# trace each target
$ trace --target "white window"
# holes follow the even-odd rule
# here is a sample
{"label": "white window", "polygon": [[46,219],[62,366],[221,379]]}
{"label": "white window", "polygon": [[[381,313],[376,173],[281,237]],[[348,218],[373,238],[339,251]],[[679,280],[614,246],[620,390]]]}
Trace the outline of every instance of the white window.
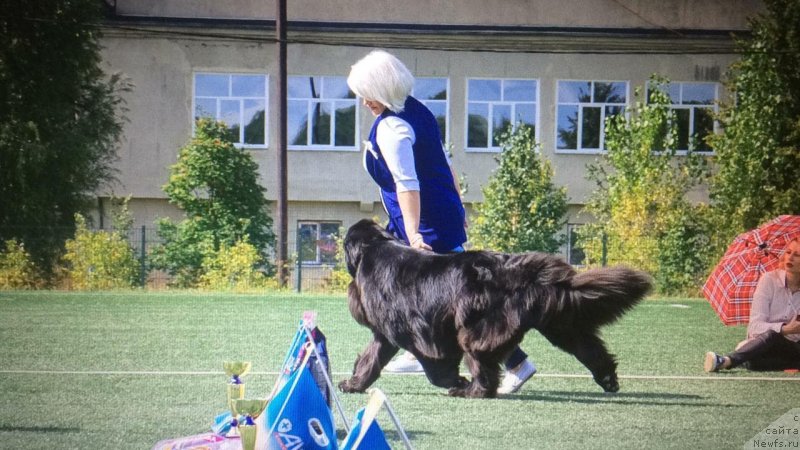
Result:
{"label": "white window", "polygon": [[439,125],[441,136],[443,142],[448,142],[448,134],[449,130],[447,126],[449,122],[449,102],[448,104],[449,83],[447,78],[428,78],[420,77],[415,80],[414,89],[412,95],[427,107],[433,113]]}
{"label": "white window", "polygon": [[598,152],[605,149],[605,127],[606,119],[617,115],[624,114],[628,95],[628,81],[558,81],[557,90],[557,126],[556,135],[557,151]]}
{"label": "white window", "polygon": [[675,149],[684,151],[691,150],[711,152],[711,147],[705,142],[705,138],[714,133],[714,115],[717,110],[717,103],[719,92],[719,83],[699,82],[673,82],[662,87],[669,96],[671,107],[675,112],[675,119],[677,123],[678,142]]}
{"label": "white window", "polygon": [[538,113],[538,81],[523,79],[467,79],[467,149],[474,151],[500,151],[499,140],[500,136],[510,124],[516,125],[522,123],[532,127],[536,133]]}
{"label": "white window", "polygon": [[266,147],[267,137],[266,117],[267,93],[267,75],[253,74],[196,73],[194,77],[194,115],[195,121],[200,118],[209,118],[222,121],[227,125],[230,132],[230,137],[235,144],[246,147]]}
{"label": "white window", "polygon": [[287,102],[287,139],[289,148],[293,150],[356,150],[357,122],[356,117],[357,101],[355,96],[348,88],[345,77],[310,76],[289,76],[287,80],[288,97]]}
{"label": "white window", "polygon": [[337,240],[339,236],[339,230],[341,226],[341,222],[334,222],[300,221],[298,225],[297,247],[298,253],[298,257],[302,264],[309,265],[329,264],[332,265],[336,263]]}

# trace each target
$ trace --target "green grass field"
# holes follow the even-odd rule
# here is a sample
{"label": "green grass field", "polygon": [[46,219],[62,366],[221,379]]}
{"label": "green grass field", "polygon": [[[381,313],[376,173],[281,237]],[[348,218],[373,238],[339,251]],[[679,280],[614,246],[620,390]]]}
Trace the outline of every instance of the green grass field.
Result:
{"label": "green grass field", "polygon": [[[350,318],[344,296],[320,296],[291,294],[239,295],[180,293],[122,293],[6,292],[0,296],[0,449],[148,449],[161,439],[206,432],[214,416],[225,410],[225,376],[221,370],[223,360],[252,360],[254,373],[245,378],[249,396],[265,396],[269,392],[303,310],[317,310],[319,325],[328,338],[335,383],[347,376],[355,357],[371,337]],[[620,361],[621,392],[606,396],[574,358],[556,349],[532,331],[523,344],[541,370],[517,395],[489,400],[451,399],[421,376],[385,375],[375,384],[387,394],[416,449],[677,448],[740,448],[756,433],[800,403],[800,376],[781,373],[753,373],[741,370],[709,375],[701,370],[705,350],[729,351],[745,334],[744,327],[724,327],[703,299],[657,299],[644,302],[618,323],[605,329],[605,339]],[[366,401],[366,395],[338,395],[349,419]],[[378,417],[395,448],[403,448],[386,416]]]}

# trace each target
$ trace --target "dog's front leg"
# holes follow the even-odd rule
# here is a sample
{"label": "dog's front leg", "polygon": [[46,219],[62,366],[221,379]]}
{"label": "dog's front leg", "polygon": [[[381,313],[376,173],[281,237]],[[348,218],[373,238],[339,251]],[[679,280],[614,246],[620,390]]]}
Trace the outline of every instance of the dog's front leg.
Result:
{"label": "dog's front leg", "polygon": [[382,369],[392,358],[398,352],[399,348],[388,342],[384,336],[375,334],[373,340],[367,347],[363,353],[359,355],[355,362],[354,369],[352,377],[339,383],[339,389],[343,392],[349,393],[366,391],[379,377]]}
{"label": "dog's front leg", "polygon": [[465,361],[472,376],[472,380],[463,386],[450,389],[448,393],[451,396],[473,398],[494,398],[499,384],[500,372],[499,363],[479,357],[478,355],[467,353],[465,356]]}

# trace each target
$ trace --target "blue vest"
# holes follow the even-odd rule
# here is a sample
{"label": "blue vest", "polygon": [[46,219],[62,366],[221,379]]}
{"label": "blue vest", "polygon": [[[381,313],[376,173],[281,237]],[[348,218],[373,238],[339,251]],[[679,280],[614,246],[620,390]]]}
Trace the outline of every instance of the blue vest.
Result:
{"label": "blue vest", "polygon": [[465,212],[455,185],[451,171],[442,148],[440,132],[436,119],[426,107],[410,95],[406,100],[404,110],[399,114],[386,109],[374,122],[369,137],[372,151],[367,151],[365,157],[365,165],[368,172],[380,187],[382,201],[389,217],[388,231],[408,243],[409,240],[403,224],[403,217],[398,202],[395,182],[387,166],[377,142],[376,133],[379,123],[388,116],[396,116],[408,122],[414,131],[416,139],[413,148],[415,167],[420,186],[420,197],[421,207],[419,232],[423,235],[424,241],[438,253],[445,253],[461,245],[467,240],[464,228]]}

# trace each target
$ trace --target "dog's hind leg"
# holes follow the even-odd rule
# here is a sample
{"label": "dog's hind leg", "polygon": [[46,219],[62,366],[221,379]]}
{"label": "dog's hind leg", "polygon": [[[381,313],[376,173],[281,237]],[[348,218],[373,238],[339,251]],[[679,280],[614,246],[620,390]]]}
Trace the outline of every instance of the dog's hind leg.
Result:
{"label": "dog's hind leg", "polygon": [[467,353],[465,356],[465,361],[472,376],[472,380],[463,387],[456,387],[449,390],[448,394],[452,396],[472,398],[495,398],[499,384],[500,376],[500,364],[496,361],[490,361],[473,354]]}
{"label": "dog's hind leg", "polygon": [[617,364],[613,356],[608,351],[602,339],[596,334],[592,332],[550,328],[541,332],[551,343],[565,351],[572,354],[585,366],[590,370],[596,383],[602,387],[605,392],[618,392],[619,386],[616,371]]}
{"label": "dog's hind leg", "polygon": [[459,369],[461,354],[457,358],[443,359],[431,359],[423,357],[419,357],[418,359],[422,366],[428,379],[433,385],[444,388],[449,388],[453,389],[462,388],[467,385],[467,380],[459,375]]}
{"label": "dog's hind leg", "polygon": [[382,369],[392,358],[398,352],[399,348],[389,343],[384,336],[375,334],[373,340],[367,347],[357,358],[354,365],[354,369],[352,377],[339,383],[339,389],[343,392],[349,393],[366,391],[379,377]]}

